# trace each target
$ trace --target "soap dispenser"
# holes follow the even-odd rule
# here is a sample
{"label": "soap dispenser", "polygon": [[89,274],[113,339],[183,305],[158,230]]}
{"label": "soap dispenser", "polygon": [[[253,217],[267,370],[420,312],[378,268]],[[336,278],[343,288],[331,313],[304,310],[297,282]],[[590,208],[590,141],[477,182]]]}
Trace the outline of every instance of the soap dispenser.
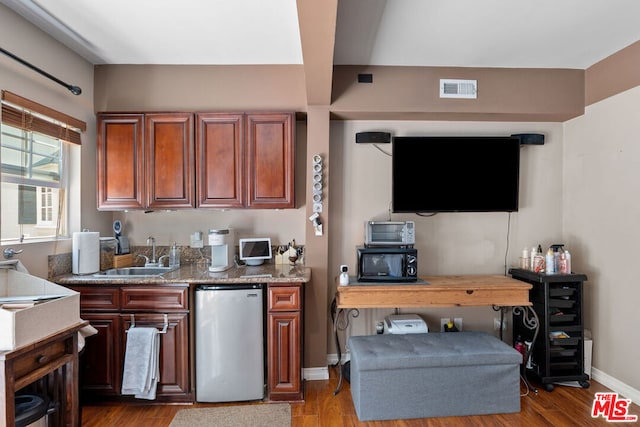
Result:
{"label": "soap dispenser", "polygon": [[180,256],[176,241],[171,246],[170,250],[169,259],[169,267],[179,267],[180,265]]}

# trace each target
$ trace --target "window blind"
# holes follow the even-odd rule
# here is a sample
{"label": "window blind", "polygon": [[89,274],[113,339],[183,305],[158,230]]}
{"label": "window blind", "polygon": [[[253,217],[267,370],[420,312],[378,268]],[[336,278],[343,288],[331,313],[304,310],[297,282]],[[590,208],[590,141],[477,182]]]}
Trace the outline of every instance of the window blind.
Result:
{"label": "window blind", "polygon": [[15,127],[28,131],[38,132],[73,144],[81,145],[81,132],[86,130],[86,123],[80,120],[10,92],[2,90],[2,122]]}

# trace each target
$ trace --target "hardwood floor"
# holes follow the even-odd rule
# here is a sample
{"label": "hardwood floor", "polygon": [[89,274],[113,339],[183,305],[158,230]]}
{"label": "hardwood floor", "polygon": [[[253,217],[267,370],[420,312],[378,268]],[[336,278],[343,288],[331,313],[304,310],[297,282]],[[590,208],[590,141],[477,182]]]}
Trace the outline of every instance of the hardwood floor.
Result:
{"label": "hardwood floor", "polygon": [[[536,393],[530,392],[521,398],[521,413],[511,414],[433,418],[387,421],[359,422],[352,401],[348,383],[344,384],[341,392],[337,396],[332,395],[337,383],[335,368],[330,368],[330,379],[322,381],[306,381],[305,403],[291,403],[292,427],[339,427],[343,426],[394,427],[485,426],[547,426],[551,427],[570,426],[603,426],[612,424],[601,417],[592,419],[591,410],[595,392],[611,391],[593,380],[589,389],[558,386],[551,393],[541,389]],[[220,406],[229,404],[198,404],[191,405],[114,405],[84,406],[82,412],[82,427],[108,426],[129,427],[167,427],[178,410],[186,408]],[[640,416],[640,407],[632,404],[628,413]],[[527,390],[522,386],[522,393]]]}

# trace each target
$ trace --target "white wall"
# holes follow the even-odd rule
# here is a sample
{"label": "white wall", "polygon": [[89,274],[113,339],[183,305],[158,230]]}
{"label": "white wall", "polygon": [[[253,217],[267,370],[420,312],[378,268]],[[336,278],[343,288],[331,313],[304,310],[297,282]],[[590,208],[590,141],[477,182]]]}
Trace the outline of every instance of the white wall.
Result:
{"label": "white wall", "polygon": [[640,341],[638,306],[640,299],[640,286],[635,270],[640,239],[640,201],[639,197],[640,163],[640,86],[587,107],[585,114],[564,124],[564,175],[563,220],[564,236],[574,250],[574,269],[588,274],[585,289],[585,312],[586,326],[593,332],[593,367],[613,377],[636,390],[640,390],[640,371],[639,367]]}
{"label": "white wall", "polygon": [[[331,134],[330,204],[331,208],[330,253],[329,270],[338,274],[339,265],[347,264],[352,273],[356,268],[356,246],[362,245],[364,238],[364,223],[368,220],[412,220],[416,222],[419,275],[468,274],[503,274],[505,270],[505,255],[507,266],[514,266],[524,247],[540,244],[545,248],[554,243],[562,243],[562,123],[455,122],[393,121],[385,122],[349,121],[332,123]],[[509,213],[444,213],[431,217],[421,217],[411,214],[388,214],[391,197],[391,158],[378,150],[371,144],[355,144],[355,134],[362,131],[387,131],[396,136],[427,135],[509,135],[513,133],[540,133],[545,135],[545,144],[541,146],[522,146],[521,151],[520,194],[520,210],[511,214],[509,231]],[[464,317],[463,328],[469,330],[485,330],[493,332],[493,317],[498,315],[490,308],[447,309],[424,310],[430,329],[439,329],[439,317]],[[355,320],[352,333],[373,333],[374,322],[383,318],[386,312],[379,310],[362,310],[359,318]],[[426,159],[424,181],[416,185],[438,185],[439,180],[453,177],[431,177]],[[380,144],[381,149],[390,152],[392,144]],[[330,295],[336,290],[334,281]]]}

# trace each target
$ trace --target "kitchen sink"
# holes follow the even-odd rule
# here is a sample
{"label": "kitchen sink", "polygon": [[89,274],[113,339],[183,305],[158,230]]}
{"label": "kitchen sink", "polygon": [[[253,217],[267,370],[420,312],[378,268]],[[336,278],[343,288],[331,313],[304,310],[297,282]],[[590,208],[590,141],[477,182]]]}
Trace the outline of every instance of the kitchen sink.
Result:
{"label": "kitchen sink", "polygon": [[96,274],[93,276],[120,278],[134,277],[157,276],[170,272],[176,269],[175,267],[161,267],[158,266],[154,267],[131,267],[113,268]]}

